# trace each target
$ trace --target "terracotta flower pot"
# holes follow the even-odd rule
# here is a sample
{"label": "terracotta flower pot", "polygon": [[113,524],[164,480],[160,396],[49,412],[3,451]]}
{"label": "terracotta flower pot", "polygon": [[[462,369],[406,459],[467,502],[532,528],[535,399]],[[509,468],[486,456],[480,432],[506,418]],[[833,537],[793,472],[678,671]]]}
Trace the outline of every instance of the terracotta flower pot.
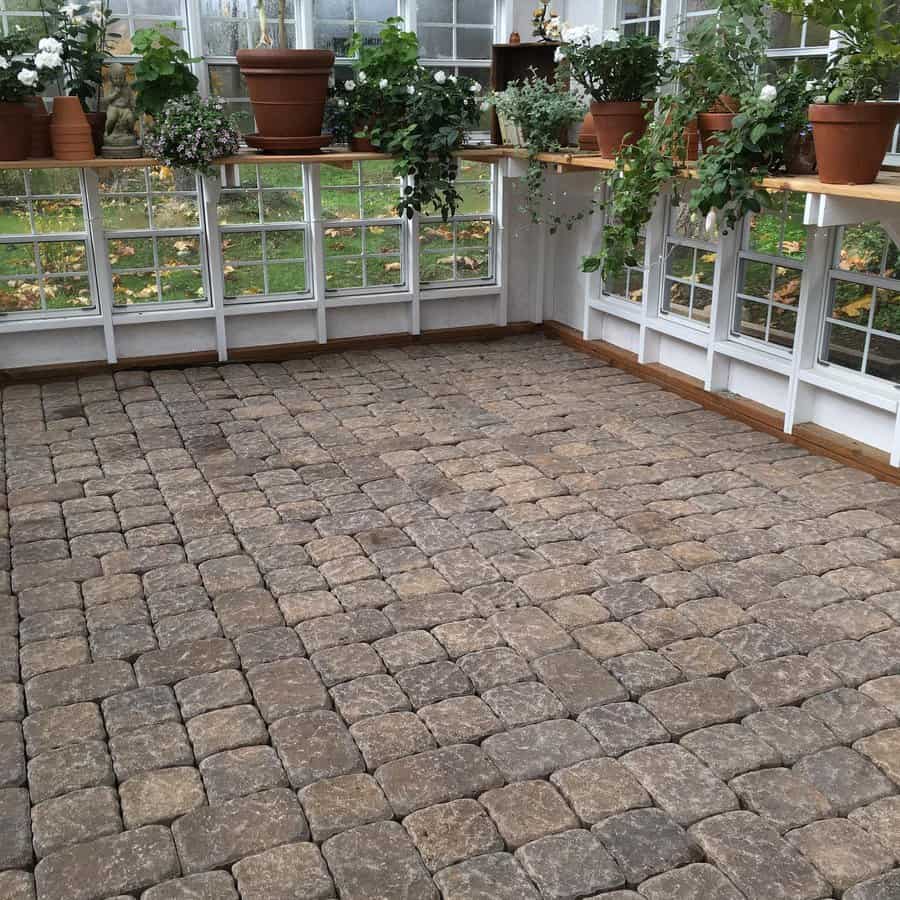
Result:
{"label": "terracotta flower pot", "polygon": [[876,180],[891,139],[894,127],[900,117],[900,104],[885,102],[842,104],[814,104],[809,107],[809,120],[813,127],[813,135],[820,179],[823,183],[840,184],[870,184]]}
{"label": "terracotta flower pot", "polygon": [[284,144],[287,139],[299,139],[296,151],[308,149],[310,140],[321,136],[329,83],[335,57],[332,51],[277,49],[238,50],[237,59],[242,73],[246,79],[258,130],[258,140],[276,139],[280,150],[290,149]]}
{"label": "terracotta flower pot", "polygon": [[811,175],[817,172],[817,161],[812,130],[807,127],[795,133],[788,140],[785,152],[785,172],[790,175]]}
{"label": "terracotta flower pot", "polygon": [[597,140],[592,113],[588,112],[579,131],[578,140],[578,148],[585,151],[597,151]]}
{"label": "terracotta flower pot", "polygon": [[52,158],[52,145],[50,137],[50,124],[51,118],[43,100],[40,96],[35,95],[26,99],[26,104],[31,112],[31,136],[29,158]]}
{"label": "terracotta flower pot", "polygon": [[646,131],[647,123],[645,117],[648,105],[641,101],[621,102],[591,103],[591,111],[598,148],[602,156],[613,158],[621,147],[636,143]]}
{"label": "terracotta flower pot", "polygon": [[701,146],[705,152],[718,144],[715,134],[732,130],[734,118],[738,114],[735,112],[707,112],[698,114],[697,119]]}
{"label": "terracotta flower pot", "polygon": [[[375,153],[379,152],[368,135],[374,124],[373,120],[357,125],[354,130],[354,134],[351,138],[350,145],[351,152],[364,153]],[[360,137],[355,136],[361,133],[366,136]]]}
{"label": "terracotta flower pot", "polygon": [[96,156],[100,154],[105,140],[105,132],[107,117],[107,112],[87,112],[86,117],[91,129],[93,143]]}
{"label": "terracotta flower pot", "polygon": [[90,126],[83,111],[80,100],[76,97],[56,97],[53,106],[53,115],[50,127],[54,158],[62,160],[81,160],[95,158],[94,144]]}
{"label": "terracotta flower pot", "polygon": [[16,161],[26,159],[30,151],[31,135],[31,110],[23,103],[0,103],[0,160],[7,161]]}

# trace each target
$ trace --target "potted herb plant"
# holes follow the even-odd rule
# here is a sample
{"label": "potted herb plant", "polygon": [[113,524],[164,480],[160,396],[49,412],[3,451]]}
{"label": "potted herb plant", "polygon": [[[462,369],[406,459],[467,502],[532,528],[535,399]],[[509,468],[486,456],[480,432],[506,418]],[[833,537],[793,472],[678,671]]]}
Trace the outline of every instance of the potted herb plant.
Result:
{"label": "potted herb plant", "polygon": [[156,28],[148,27],[135,32],[132,38],[133,52],[141,57],[135,67],[133,85],[136,95],[136,111],[140,114],[157,117],[169,101],[195,93],[198,85],[198,80],[191,70],[190,64],[197,61],[189,56],[179,43]]}
{"label": "potted herb plant", "polygon": [[786,12],[804,15],[833,31],[837,37],[836,48],[830,57],[824,80],[823,102],[814,103],[808,108],[819,166],[819,177],[823,182],[841,184],[865,184],[875,182],[900,114],[900,103],[882,101],[884,86],[900,66],[900,20],[895,19],[894,9],[879,0],[776,0],[775,7]]}
{"label": "potted herb plant", "polygon": [[[584,119],[585,103],[569,90],[566,79],[559,72],[553,82],[540,78],[533,70],[533,78],[511,82],[502,92],[494,93],[489,99],[497,111],[501,127],[517,139],[517,143],[528,150],[529,162],[526,177],[527,197],[524,210],[536,224],[542,221],[545,164],[538,159],[538,154],[559,151],[562,146],[561,136],[567,135],[572,126]],[[553,217],[550,230],[555,230],[563,220],[559,217]],[[567,223],[570,227],[586,215],[582,213]]]}
{"label": "potted herb plant", "polygon": [[385,120],[403,113],[408,103],[407,86],[418,78],[418,63],[419,45],[415,34],[402,29],[402,19],[392,18],[387,21],[377,44],[365,45],[361,35],[355,34],[350,43],[349,55],[356,57],[352,78],[336,83],[332,91],[335,110],[333,117],[339,133],[348,139],[354,152],[370,152],[377,149],[371,140],[371,129],[377,117]]}
{"label": "potted herb plant", "polygon": [[622,145],[636,142],[646,130],[646,113],[658,88],[667,75],[669,67],[668,51],[661,49],[657,38],[644,35],[621,36],[617,29],[609,29],[598,42],[599,32],[592,26],[567,28],[563,32],[563,43],[558,50],[558,56],[566,72],[585,89],[592,100],[591,108],[599,151],[605,156],[613,157]]}
{"label": "potted herb plant", "polygon": [[245,136],[248,144],[263,150],[290,152],[317,151],[331,140],[329,135],[321,135],[329,84],[335,57],[332,51],[291,49],[288,45],[286,22],[286,0],[279,0],[278,46],[276,47],[269,31],[265,0],[257,0],[261,38],[258,48],[238,50],[237,57],[241,72],[246,79],[257,127],[257,134]]}
{"label": "potted herb plant", "polygon": [[24,32],[14,32],[0,37],[0,160],[9,161],[22,160],[28,157],[31,146],[31,111],[25,100],[41,90],[41,70],[47,71],[58,66],[58,58],[43,57],[39,68],[35,58],[29,54],[29,40]]}

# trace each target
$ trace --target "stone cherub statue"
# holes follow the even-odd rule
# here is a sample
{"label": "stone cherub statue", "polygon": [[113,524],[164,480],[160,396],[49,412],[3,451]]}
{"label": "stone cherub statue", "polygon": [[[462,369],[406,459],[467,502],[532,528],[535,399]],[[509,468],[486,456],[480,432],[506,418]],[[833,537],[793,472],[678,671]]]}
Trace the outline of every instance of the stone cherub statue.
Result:
{"label": "stone cherub statue", "polygon": [[108,158],[139,158],[142,153],[135,134],[136,117],[134,91],[128,82],[125,67],[119,63],[114,63],[109,70],[110,91],[107,97],[107,114],[104,143],[101,156]]}

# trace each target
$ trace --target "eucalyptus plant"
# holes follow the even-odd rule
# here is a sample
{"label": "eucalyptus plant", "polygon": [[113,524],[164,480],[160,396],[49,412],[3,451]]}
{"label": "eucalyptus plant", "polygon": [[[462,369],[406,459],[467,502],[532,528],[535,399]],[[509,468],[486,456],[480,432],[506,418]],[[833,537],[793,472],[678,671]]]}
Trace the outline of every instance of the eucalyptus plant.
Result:
{"label": "eucalyptus plant", "polygon": [[[527,193],[524,210],[535,224],[545,221],[542,211],[545,199],[544,180],[546,165],[538,159],[539,154],[559,151],[562,147],[561,137],[567,134],[573,125],[582,121],[586,112],[586,104],[569,90],[564,76],[560,73],[551,81],[539,77],[536,71],[532,69],[532,77],[521,81],[513,81],[501,92],[495,93],[489,98],[499,116],[510,121],[520,129],[528,154],[528,167],[525,180]],[[566,219],[556,215],[550,216],[551,232],[555,232],[562,223],[570,228],[587,214],[583,212]]]}

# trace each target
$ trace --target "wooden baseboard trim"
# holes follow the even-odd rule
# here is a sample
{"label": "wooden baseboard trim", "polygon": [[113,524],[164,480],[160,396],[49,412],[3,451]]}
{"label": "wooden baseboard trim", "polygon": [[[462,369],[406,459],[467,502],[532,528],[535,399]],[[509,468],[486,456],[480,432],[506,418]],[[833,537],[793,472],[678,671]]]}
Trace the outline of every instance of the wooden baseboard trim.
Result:
{"label": "wooden baseboard trim", "polygon": [[[368,350],[444,342],[493,341],[507,337],[541,332],[541,325],[529,322],[520,322],[502,326],[468,326],[457,328],[427,330],[418,335],[402,333],[335,339],[323,344],[310,342],[235,348],[229,351],[229,361],[246,363],[279,362],[302,355]],[[112,366],[101,360],[70,364],[51,365],[0,370],[0,385],[22,383],[43,383],[131,369],[154,369],[215,364],[218,358],[215,351],[199,351],[179,354],[124,358]]]}
{"label": "wooden baseboard trim", "polygon": [[890,465],[889,454],[817,425],[805,424],[795,427],[793,435],[783,432],[784,417],[781,412],[752,401],[732,395],[707,392],[699,380],[659,364],[640,364],[635,354],[601,341],[586,341],[576,329],[556,321],[545,321],[543,328],[546,336],[557,338],[566,345],[604,360],[618,368],[659,385],[703,407],[777,437],[783,441],[864,471],[886,482],[900,484],[900,470]]}

